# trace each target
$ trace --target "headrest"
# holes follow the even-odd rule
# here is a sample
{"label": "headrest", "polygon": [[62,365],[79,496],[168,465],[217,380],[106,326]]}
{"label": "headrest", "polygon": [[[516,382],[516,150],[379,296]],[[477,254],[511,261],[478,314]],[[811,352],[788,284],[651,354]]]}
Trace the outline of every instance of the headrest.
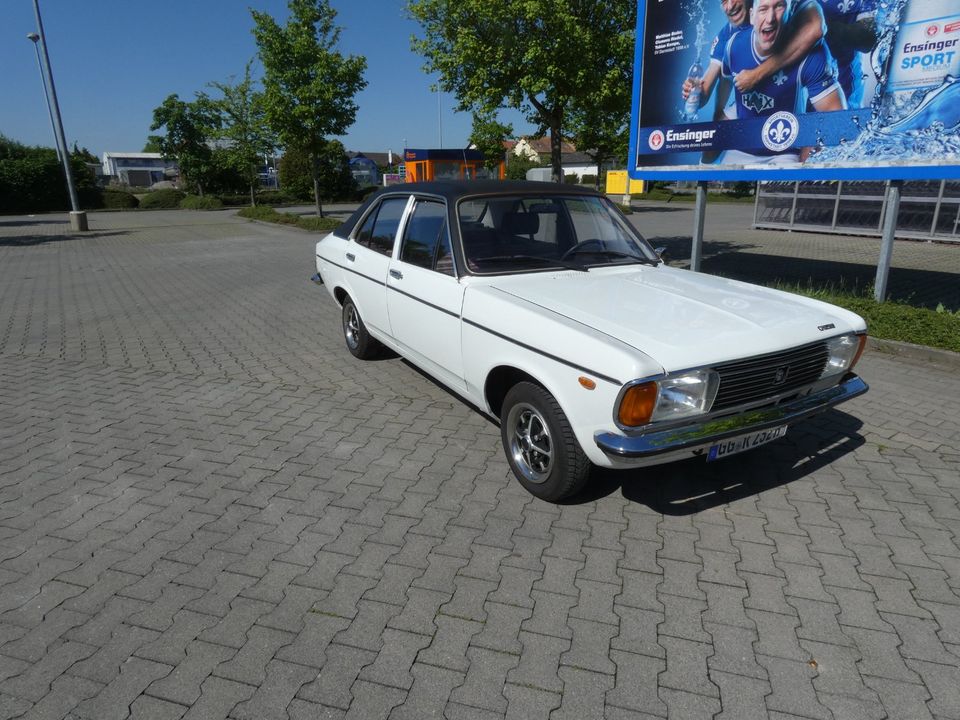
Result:
{"label": "headrest", "polygon": [[538,232],[539,228],[539,217],[537,214],[528,212],[507,212],[504,216],[502,225],[505,232],[509,234],[518,235],[532,235]]}

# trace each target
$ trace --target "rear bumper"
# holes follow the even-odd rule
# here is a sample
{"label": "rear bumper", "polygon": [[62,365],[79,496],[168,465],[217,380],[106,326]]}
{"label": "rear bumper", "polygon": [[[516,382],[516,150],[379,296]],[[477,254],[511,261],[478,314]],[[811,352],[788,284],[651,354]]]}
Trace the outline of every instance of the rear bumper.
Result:
{"label": "rear bumper", "polygon": [[869,386],[859,377],[851,372],[840,384],[782,405],[751,411],[738,415],[711,420],[700,424],[649,432],[633,436],[607,432],[598,432],[593,436],[597,446],[608,456],[616,458],[645,458],[686,449],[692,449],[747,433],[794,423],[823,412],[841,403],[867,392]]}

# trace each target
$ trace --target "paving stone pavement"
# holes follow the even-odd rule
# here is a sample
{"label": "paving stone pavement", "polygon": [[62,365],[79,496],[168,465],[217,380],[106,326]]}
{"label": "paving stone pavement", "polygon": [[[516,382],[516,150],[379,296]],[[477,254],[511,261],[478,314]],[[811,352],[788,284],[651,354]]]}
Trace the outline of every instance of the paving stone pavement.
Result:
{"label": "paving stone pavement", "polygon": [[337,308],[310,282],[313,235],[241,221],[228,212],[91,214],[92,233],[74,238],[57,218],[0,218],[0,718],[312,718],[693,718],[960,719],[960,381],[956,374],[870,353],[860,366],[873,391],[842,409],[795,427],[783,442],[710,466],[692,461],[636,473],[596,472],[589,497],[554,506],[529,497],[509,475],[495,426],[398,358],[360,364],[343,348]]}

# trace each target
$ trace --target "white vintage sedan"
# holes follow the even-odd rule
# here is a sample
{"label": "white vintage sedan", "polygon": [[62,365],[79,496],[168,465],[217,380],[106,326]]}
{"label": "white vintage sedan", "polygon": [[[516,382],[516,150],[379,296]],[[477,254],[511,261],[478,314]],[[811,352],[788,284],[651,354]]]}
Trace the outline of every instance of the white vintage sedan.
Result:
{"label": "white vintage sedan", "polygon": [[868,386],[852,371],[866,343],[865,320],[850,312],[822,302],[740,282],[668,267],[607,198],[591,190],[545,183],[480,181],[397,185],[373,194],[343,226],[316,243],[316,282],[324,284],[341,308],[346,347],[356,358],[371,358],[385,345],[500,422],[503,445],[509,465],[522,485],[538,497],[554,502],[579,492],[588,481],[591,467],[634,468],[697,456],[711,462],[781,438],[791,424],[866,392]]}

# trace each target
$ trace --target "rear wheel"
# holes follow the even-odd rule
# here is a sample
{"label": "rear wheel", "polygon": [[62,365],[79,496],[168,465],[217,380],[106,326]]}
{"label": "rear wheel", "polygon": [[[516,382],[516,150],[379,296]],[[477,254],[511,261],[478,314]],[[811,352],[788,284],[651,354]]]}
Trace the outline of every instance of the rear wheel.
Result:
{"label": "rear wheel", "polygon": [[352,299],[348,296],[344,301],[342,309],[342,324],[346,346],[352,355],[360,359],[371,359],[377,356],[381,348],[381,344],[369,334]]}
{"label": "rear wheel", "polygon": [[587,480],[592,466],[579,444],[565,415],[553,396],[540,386],[529,382],[520,382],[508,391],[503,404],[501,416],[501,437],[508,463],[521,484],[535,496],[548,501],[555,502],[580,492]]}

